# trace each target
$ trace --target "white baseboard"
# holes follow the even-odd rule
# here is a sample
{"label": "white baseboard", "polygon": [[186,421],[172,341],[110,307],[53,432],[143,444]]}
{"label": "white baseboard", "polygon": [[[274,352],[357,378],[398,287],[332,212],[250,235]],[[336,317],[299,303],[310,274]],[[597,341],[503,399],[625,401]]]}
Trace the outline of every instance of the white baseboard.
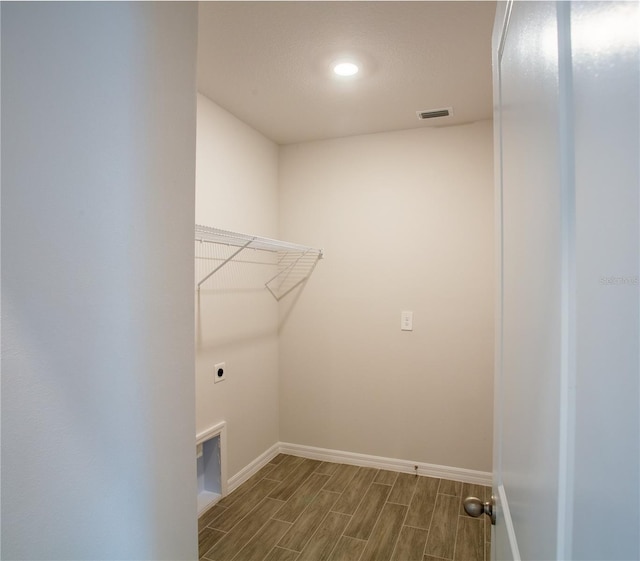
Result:
{"label": "white baseboard", "polygon": [[273,445],[262,454],[229,479],[227,488],[229,493],[238,487],[272,460],[280,451],[280,443],[278,442]]}
{"label": "white baseboard", "polygon": [[228,492],[232,491],[247,480],[280,453],[330,462],[342,463],[364,467],[371,467],[407,473],[416,473],[416,465],[418,475],[440,478],[488,486],[492,486],[492,473],[453,467],[376,456],[321,448],[290,443],[278,442],[228,480]]}
{"label": "white baseboard", "polygon": [[279,452],[291,455],[331,462],[343,463],[365,467],[371,467],[407,473],[416,473],[416,465],[418,475],[427,476],[489,486],[493,485],[491,472],[486,472],[418,462],[349,452],[326,449],[296,444],[280,442]]}

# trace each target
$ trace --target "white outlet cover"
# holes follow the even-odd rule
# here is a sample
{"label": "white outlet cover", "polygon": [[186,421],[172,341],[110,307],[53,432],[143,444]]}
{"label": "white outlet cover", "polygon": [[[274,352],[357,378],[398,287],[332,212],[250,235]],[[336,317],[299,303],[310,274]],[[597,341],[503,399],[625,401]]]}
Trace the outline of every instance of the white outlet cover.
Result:
{"label": "white outlet cover", "polygon": [[226,378],[226,366],[224,362],[223,363],[219,363],[214,366],[214,383],[217,383],[225,380]]}
{"label": "white outlet cover", "polygon": [[401,311],[401,331],[413,331],[413,311]]}

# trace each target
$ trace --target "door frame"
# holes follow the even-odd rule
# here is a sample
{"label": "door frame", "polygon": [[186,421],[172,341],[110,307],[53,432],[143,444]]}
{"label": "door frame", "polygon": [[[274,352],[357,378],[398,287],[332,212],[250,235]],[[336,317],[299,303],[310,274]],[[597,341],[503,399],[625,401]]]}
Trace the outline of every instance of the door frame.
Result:
{"label": "door frame", "polygon": [[[557,503],[549,507],[557,510],[557,530],[556,554],[558,559],[569,559],[572,551],[573,464],[574,460],[576,352],[575,210],[574,147],[572,108],[573,99],[570,6],[569,2],[556,1],[558,76],[558,131],[561,215],[561,265],[559,270],[561,286],[561,333],[559,426],[558,489]],[[503,407],[505,396],[503,390],[503,318],[504,304],[503,295],[504,281],[503,272],[504,222],[503,208],[501,63],[515,1],[498,2],[492,40],[493,87],[494,113],[495,253],[496,257],[495,268],[496,287],[495,294],[495,338],[493,492],[497,513],[497,524],[504,524],[512,559],[517,561],[521,559],[516,534],[502,477]],[[496,544],[496,527],[492,531],[492,544]],[[492,559],[496,559],[496,548],[492,546]]]}

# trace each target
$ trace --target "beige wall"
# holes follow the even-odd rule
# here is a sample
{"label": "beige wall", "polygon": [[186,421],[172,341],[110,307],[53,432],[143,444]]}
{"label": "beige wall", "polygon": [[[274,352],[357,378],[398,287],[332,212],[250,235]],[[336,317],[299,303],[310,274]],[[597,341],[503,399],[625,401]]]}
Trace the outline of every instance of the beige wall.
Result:
{"label": "beige wall", "polygon": [[[280,355],[280,441],[491,472],[493,365],[493,248],[492,125],[487,121],[465,126],[412,130],[292,145],[280,149],[280,236],[295,242],[324,247],[326,256],[300,293],[281,302]],[[400,331],[400,311],[414,311],[414,331]]]}
{"label": "beige wall", "polygon": [[[198,112],[196,222],[325,248],[326,256],[305,286],[285,297],[278,305],[264,288],[265,265],[231,263],[204,285],[196,302],[196,351],[197,429],[201,431],[220,420],[227,420],[230,477],[278,441],[491,472],[493,333],[493,258],[492,129],[489,121],[466,126],[394,132],[279,147],[201,95]],[[414,332],[400,332],[400,311],[414,311]],[[228,380],[213,385],[213,365],[226,361]],[[258,261],[256,253],[243,260]]]}
{"label": "beige wall", "polygon": [[[228,472],[231,477],[279,440],[278,411],[278,378],[277,303],[264,287],[265,265],[234,262],[222,269],[196,293],[196,425],[199,432],[222,420],[227,421],[228,437]],[[198,95],[198,110],[196,185],[196,223],[268,237],[277,237],[278,199],[277,146],[203,96]],[[226,362],[227,380],[213,385],[214,364]],[[260,258],[249,251],[241,260],[250,261]],[[196,259],[196,276],[207,266]]]}

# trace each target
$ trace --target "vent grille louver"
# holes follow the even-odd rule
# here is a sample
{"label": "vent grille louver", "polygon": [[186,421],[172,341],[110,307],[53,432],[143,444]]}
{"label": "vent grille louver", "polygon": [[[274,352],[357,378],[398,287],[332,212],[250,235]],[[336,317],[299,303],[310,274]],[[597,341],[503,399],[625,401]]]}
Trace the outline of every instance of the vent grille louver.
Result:
{"label": "vent grille louver", "polygon": [[447,117],[452,115],[453,111],[451,107],[443,108],[431,110],[421,111],[417,111],[416,113],[419,119],[423,120],[442,117]]}

